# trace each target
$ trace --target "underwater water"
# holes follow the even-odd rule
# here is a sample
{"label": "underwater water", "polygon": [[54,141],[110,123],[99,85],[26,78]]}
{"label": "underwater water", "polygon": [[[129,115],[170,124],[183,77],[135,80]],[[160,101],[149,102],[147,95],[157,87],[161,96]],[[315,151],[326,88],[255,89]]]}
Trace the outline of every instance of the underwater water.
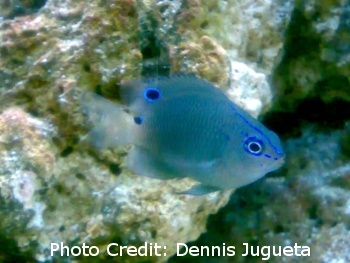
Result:
{"label": "underwater water", "polygon": [[[350,262],[350,184],[350,110],[350,26],[349,22],[350,4],[346,1],[272,1],[129,0],[83,1],[79,0],[15,1],[0,0],[0,262],[334,262]],[[269,160],[281,158],[275,166],[268,161],[254,163],[262,156]],[[235,149],[220,156],[228,144]],[[231,177],[222,179],[228,170]]]}

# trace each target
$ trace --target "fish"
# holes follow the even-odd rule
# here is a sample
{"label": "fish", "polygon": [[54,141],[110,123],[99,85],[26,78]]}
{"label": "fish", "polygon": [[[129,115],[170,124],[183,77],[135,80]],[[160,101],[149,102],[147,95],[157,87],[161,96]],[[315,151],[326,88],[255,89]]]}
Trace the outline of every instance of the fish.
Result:
{"label": "fish", "polygon": [[82,95],[81,103],[86,114],[93,126],[88,136],[91,143],[97,148],[118,147],[128,145],[134,146],[125,159],[126,168],[136,174],[159,179],[191,178],[198,182],[191,188],[180,193],[184,194],[198,196],[222,190],[235,189],[251,183],[283,165],[285,156],[279,137],[229,99],[221,90],[208,81],[192,75],[180,74],[141,80],[130,81],[121,85],[120,92],[120,104],[110,101],[94,93],[88,92]]}

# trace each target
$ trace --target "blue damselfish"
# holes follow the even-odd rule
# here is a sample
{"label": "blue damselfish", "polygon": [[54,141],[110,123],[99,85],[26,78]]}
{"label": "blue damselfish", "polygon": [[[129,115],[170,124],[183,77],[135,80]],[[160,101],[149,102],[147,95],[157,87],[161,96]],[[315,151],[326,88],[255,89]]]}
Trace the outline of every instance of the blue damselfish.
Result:
{"label": "blue damselfish", "polygon": [[175,75],[173,76],[156,78],[144,81],[132,81],[121,86],[121,105],[111,102],[95,94],[87,93],[83,96],[82,103],[90,119],[94,126],[90,134],[90,140],[97,147],[113,147],[130,144],[135,146],[128,156],[126,163],[128,168],[137,174],[164,179],[190,177],[200,182],[183,194],[200,195],[224,189],[234,189],[250,183],[262,177],[267,173],[280,167],[285,160],[279,137],[228,99],[222,91],[209,82],[191,75]]}

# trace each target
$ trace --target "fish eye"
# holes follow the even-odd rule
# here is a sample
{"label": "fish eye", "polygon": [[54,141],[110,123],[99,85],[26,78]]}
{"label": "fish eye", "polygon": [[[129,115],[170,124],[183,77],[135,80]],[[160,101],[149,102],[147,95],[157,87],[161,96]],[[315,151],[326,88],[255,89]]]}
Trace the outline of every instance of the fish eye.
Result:
{"label": "fish eye", "polygon": [[250,154],[257,156],[261,155],[263,151],[263,142],[255,137],[250,137],[246,139],[244,143],[244,150]]}
{"label": "fish eye", "polygon": [[149,88],[145,90],[144,95],[144,96],[147,100],[152,102],[158,100],[160,98],[161,94],[159,90],[155,88]]}

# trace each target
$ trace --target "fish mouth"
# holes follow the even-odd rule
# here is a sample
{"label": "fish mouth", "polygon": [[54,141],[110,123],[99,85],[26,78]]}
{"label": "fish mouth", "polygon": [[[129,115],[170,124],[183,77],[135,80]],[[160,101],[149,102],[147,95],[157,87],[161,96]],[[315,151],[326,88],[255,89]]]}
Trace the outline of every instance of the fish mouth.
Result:
{"label": "fish mouth", "polygon": [[285,161],[285,157],[284,155],[280,157],[275,159],[275,160],[268,169],[267,173],[274,171],[278,169],[284,165]]}
{"label": "fish mouth", "polygon": [[285,163],[285,156],[283,153],[283,155],[279,157],[276,161],[274,166],[276,169],[284,165]]}

